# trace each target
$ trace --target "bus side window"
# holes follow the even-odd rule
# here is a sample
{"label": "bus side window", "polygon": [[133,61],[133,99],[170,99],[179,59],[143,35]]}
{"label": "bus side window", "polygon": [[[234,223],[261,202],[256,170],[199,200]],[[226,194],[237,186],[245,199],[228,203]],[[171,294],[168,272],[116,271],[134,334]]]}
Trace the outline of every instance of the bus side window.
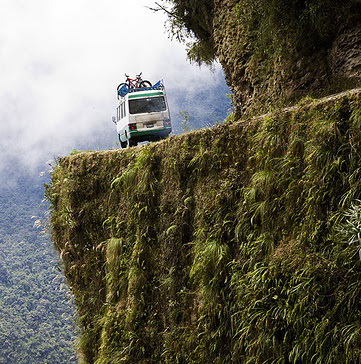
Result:
{"label": "bus side window", "polygon": [[117,121],[121,120],[120,119],[120,106],[118,106],[117,109]]}
{"label": "bus side window", "polygon": [[120,105],[121,118],[123,118],[123,104]]}
{"label": "bus side window", "polygon": [[124,118],[126,116],[126,112],[125,101],[123,105],[124,105]]}

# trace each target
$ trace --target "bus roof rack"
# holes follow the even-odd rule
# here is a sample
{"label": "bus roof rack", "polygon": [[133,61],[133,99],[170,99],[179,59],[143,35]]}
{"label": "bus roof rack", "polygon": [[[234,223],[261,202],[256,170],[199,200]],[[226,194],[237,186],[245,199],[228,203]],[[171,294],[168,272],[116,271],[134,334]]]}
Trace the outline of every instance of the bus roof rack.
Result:
{"label": "bus roof rack", "polygon": [[148,87],[140,88],[134,88],[130,89],[125,85],[122,86],[118,91],[118,96],[124,97],[127,93],[150,90],[160,90],[164,89],[164,87],[163,80],[160,80],[152,86]]}

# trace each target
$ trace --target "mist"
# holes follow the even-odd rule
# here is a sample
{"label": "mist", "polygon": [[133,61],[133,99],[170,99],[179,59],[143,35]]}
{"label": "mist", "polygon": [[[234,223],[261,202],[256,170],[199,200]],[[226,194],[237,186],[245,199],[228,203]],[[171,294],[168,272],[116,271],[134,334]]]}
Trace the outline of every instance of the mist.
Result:
{"label": "mist", "polygon": [[220,87],[226,88],[221,68],[217,64],[213,71],[190,64],[186,58],[185,46],[169,38],[164,26],[167,17],[160,12],[153,13],[147,6],[154,6],[154,1],[92,0],[34,0],[30,2],[23,0],[7,0],[0,14],[0,79],[0,170],[2,179],[6,178],[3,171],[10,166],[32,170],[44,169],[50,159],[69,154],[73,149],[94,150],[118,148],[115,127],[111,120],[116,108],[116,86],[125,80],[125,72],[134,78],[136,74],[142,72],[144,78],[153,83],[163,78],[168,94],[172,118],[177,125],[177,116],[182,109],[190,112],[198,105],[199,90],[210,90],[209,106],[203,96],[203,110],[206,119],[212,107],[212,94]]}

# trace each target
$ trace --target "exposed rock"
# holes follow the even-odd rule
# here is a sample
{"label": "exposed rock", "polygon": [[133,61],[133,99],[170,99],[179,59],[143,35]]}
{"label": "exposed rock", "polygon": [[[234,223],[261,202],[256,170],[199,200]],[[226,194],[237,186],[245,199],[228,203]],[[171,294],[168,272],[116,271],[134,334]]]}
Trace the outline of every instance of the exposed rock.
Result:
{"label": "exposed rock", "polygon": [[[244,22],[245,1],[235,0],[218,0],[214,15],[213,37],[217,56],[224,70],[227,83],[233,93],[232,100],[234,115],[236,119],[247,114],[265,112],[271,107],[292,104],[305,95],[319,97],[349,89],[359,86],[361,78],[361,28],[359,19],[361,18],[361,8],[355,1],[346,20],[339,16],[338,22],[328,34],[314,34],[316,39],[312,40],[312,32],[307,34],[308,38],[304,40],[296,34],[290,36],[285,32],[283,44],[281,37],[276,40],[281,45],[269,43],[271,48],[260,50],[254,40],[257,35],[257,29],[251,29]],[[291,43],[295,37],[300,38],[297,45]]]}
{"label": "exposed rock", "polygon": [[347,77],[348,78],[361,78],[361,25],[356,28],[346,31],[338,36],[333,43],[329,58],[330,66],[333,76],[337,78]]}

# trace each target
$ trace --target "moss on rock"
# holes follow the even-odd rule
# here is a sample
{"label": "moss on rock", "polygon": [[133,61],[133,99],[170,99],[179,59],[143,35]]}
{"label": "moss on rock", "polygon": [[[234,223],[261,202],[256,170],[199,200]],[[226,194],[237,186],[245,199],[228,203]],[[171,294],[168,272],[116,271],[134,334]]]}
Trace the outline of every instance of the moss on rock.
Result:
{"label": "moss on rock", "polygon": [[345,221],[344,212],[361,198],[360,160],[361,154],[361,97],[357,94],[322,103],[309,103],[286,113],[278,112],[249,122],[219,125],[129,150],[79,153],[58,160],[46,193],[51,204],[52,240],[61,254],[65,274],[75,298],[81,331],[80,348],[83,363],[317,363],[357,363],[360,357],[361,307],[359,301],[361,290],[361,266],[357,247],[347,243],[339,228]]}

